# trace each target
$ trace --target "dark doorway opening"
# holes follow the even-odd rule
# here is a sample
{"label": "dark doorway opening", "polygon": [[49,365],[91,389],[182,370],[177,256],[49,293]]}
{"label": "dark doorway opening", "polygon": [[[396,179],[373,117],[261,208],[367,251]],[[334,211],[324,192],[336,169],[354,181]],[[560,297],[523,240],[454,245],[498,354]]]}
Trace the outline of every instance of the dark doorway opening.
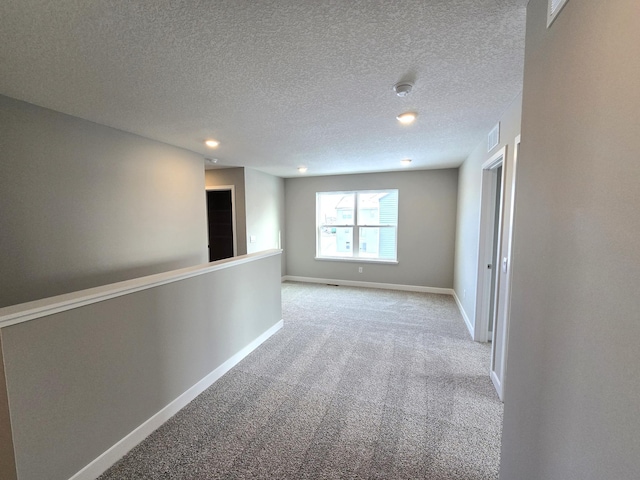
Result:
{"label": "dark doorway opening", "polygon": [[206,190],[207,200],[208,229],[209,251],[209,262],[232,257],[234,253],[233,203],[232,196],[232,190]]}

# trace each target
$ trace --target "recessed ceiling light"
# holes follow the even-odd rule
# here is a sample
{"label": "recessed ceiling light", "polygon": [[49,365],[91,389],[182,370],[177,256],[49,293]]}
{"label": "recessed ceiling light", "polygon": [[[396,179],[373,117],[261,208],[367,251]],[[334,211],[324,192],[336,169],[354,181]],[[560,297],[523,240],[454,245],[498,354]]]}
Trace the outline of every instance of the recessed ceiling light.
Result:
{"label": "recessed ceiling light", "polygon": [[404,166],[409,166],[411,164],[412,160],[407,158],[401,160],[401,165]]}
{"label": "recessed ceiling light", "polygon": [[206,147],[215,148],[218,146],[219,146],[219,142],[215,140],[211,139],[207,139],[205,142]]}
{"label": "recessed ceiling light", "polygon": [[403,124],[409,124],[413,123],[416,119],[417,117],[417,113],[413,112],[408,112],[400,114],[396,117],[399,122]]}
{"label": "recessed ceiling light", "polygon": [[307,167],[302,166],[298,168],[298,170],[300,173],[304,173],[307,172]]}

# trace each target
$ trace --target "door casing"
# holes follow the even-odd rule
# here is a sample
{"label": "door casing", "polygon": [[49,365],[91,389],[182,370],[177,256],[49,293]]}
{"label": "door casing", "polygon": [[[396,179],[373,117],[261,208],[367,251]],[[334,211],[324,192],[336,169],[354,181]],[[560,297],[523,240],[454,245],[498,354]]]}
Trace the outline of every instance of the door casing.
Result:
{"label": "door casing", "polygon": [[[504,199],[505,162],[507,151],[505,146],[482,165],[480,224],[477,285],[476,312],[474,326],[474,341],[489,342],[489,314],[492,294],[499,292],[499,283],[501,279],[500,270],[496,270],[495,292],[491,288],[491,269],[487,267],[492,263],[494,239],[495,222],[499,222],[497,248],[499,253],[501,249],[501,240],[503,209],[503,204],[500,205],[500,213],[496,219],[495,210],[496,200],[497,172],[502,165],[502,176],[500,200]],[[492,265],[495,270],[498,266]]]}
{"label": "door casing", "polygon": [[508,230],[504,236],[506,243],[503,248],[503,263],[506,259],[506,269],[501,271],[503,285],[501,302],[503,317],[494,330],[494,337],[492,345],[492,360],[490,370],[491,379],[501,400],[505,401],[505,384],[507,376],[508,343],[511,309],[512,265],[512,253],[516,199],[516,185],[518,161],[520,146],[520,134],[514,140],[513,159],[509,166],[511,171],[511,177],[508,218],[507,226]]}

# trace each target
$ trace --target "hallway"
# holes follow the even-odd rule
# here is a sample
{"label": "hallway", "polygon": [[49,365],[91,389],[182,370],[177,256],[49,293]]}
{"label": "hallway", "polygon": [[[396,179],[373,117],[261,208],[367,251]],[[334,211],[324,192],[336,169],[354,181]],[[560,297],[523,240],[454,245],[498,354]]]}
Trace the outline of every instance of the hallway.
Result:
{"label": "hallway", "polygon": [[493,480],[498,478],[502,408],[488,376],[490,346],[471,341],[451,296],[294,283],[284,283],[282,289],[284,328],[276,334],[103,475],[101,480],[144,478],[223,478],[332,479],[355,478],[395,479],[402,478]]}

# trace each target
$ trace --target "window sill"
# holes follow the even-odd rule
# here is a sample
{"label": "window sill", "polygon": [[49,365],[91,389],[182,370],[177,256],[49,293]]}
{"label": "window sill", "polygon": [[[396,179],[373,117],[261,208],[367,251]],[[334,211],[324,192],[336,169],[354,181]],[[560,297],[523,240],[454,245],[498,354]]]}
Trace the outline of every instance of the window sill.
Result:
{"label": "window sill", "polygon": [[323,261],[350,262],[355,263],[361,263],[384,264],[397,264],[400,263],[396,260],[374,259],[369,258],[337,257],[320,257],[316,256],[314,260]]}

